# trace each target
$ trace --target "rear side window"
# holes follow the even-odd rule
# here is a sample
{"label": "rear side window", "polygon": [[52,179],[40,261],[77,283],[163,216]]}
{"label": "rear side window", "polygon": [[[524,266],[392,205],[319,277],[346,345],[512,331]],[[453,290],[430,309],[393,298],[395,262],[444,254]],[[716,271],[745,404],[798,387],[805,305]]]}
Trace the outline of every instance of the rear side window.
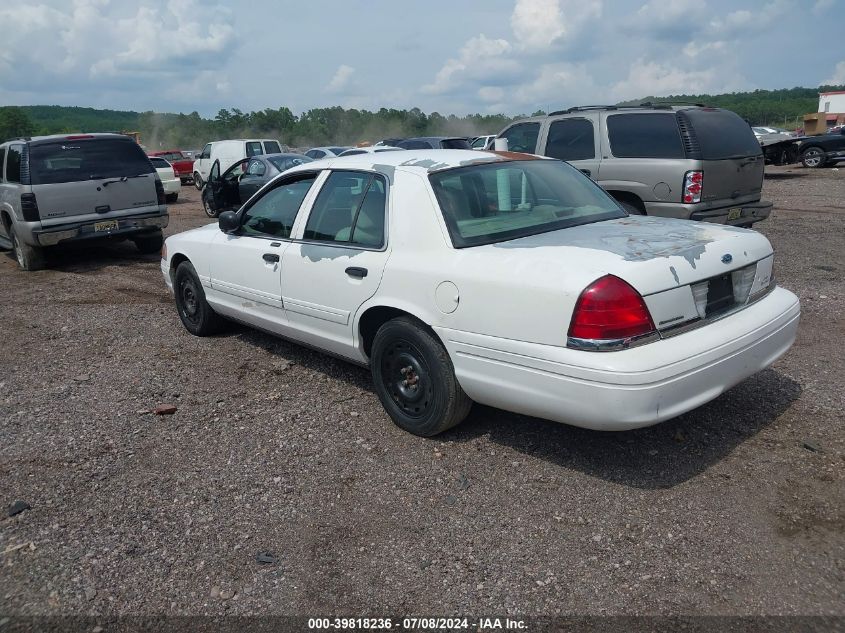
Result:
{"label": "rear side window", "polygon": [[471,149],[471,146],[468,140],[460,138],[456,138],[454,139],[444,139],[441,143],[442,148],[447,149]]}
{"label": "rear side window", "polygon": [[697,108],[683,111],[682,116],[686,116],[691,123],[700,147],[703,160],[718,160],[761,155],[762,151],[761,147],[754,134],[747,122],[735,113],[727,110],[708,108]]}
{"label": "rear side window", "polygon": [[246,156],[250,157],[263,154],[262,146],[260,142],[246,142]]}
{"label": "rear side window", "polygon": [[279,143],[275,141],[265,141],[264,144],[265,153],[272,154],[281,153],[281,149]]}
{"label": "rear side window", "polygon": [[518,152],[536,153],[537,140],[539,135],[540,128],[540,124],[535,122],[514,125],[506,130],[499,138],[508,138],[508,150]]}
{"label": "rear side window", "polygon": [[648,114],[644,113],[628,113],[607,116],[608,134],[612,153],[615,157],[624,158],[685,158],[685,154],[676,115],[671,113]]}
{"label": "rear side window", "polygon": [[564,119],[552,123],[550,127],[546,146],[545,155],[550,157],[568,161],[590,159],[595,158],[594,126],[591,121],[584,119]]}
{"label": "rear side window", "polygon": [[5,178],[7,182],[14,183],[21,183],[21,156],[23,146],[18,144],[9,146],[6,161],[6,167]]}
{"label": "rear side window", "polygon": [[86,140],[61,140],[45,144],[32,145],[30,151],[30,164],[32,184],[52,184],[154,173],[154,169],[149,159],[133,140],[102,139]]}
{"label": "rear side window", "polygon": [[354,244],[372,248],[380,248],[384,241],[384,225],[386,201],[386,187],[382,177],[375,174],[339,171],[331,174],[319,194],[307,222],[304,235],[304,239]]}

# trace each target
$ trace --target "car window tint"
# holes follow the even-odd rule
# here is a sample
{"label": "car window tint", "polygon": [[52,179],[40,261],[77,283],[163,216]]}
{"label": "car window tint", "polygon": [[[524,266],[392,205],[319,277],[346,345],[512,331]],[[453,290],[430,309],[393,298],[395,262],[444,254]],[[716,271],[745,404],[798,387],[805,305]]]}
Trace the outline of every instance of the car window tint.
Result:
{"label": "car window tint", "polygon": [[587,177],[565,162],[548,160],[523,160],[470,166],[436,173],[429,177],[455,247],[460,248],[509,240],[529,235],[625,216],[624,212],[612,198]]}
{"label": "car window tint", "polygon": [[508,138],[508,151],[535,153],[540,129],[540,124],[535,122],[514,125],[506,130],[499,138]]}
{"label": "car window tint", "polygon": [[246,156],[250,157],[263,154],[262,146],[260,142],[246,142]]}
{"label": "car window tint", "polygon": [[266,167],[263,162],[258,160],[254,160],[249,163],[247,170],[247,173],[252,176],[263,176],[266,171]]}
{"label": "car window tint", "polygon": [[129,176],[152,173],[154,170],[149,158],[133,140],[125,139],[100,138],[88,140],[74,140],[62,139],[49,143],[32,145],[30,151],[30,167],[32,184],[51,184]]}
{"label": "car window tint", "polygon": [[207,144],[202,151],[200,158],[210,158],[211,150],[211,144]]}
{"label": "car window tint", "polygon": [[445,149],[471,149],[471,146],[468,140],[463,138],[454,138],[452,139],[445,139],[441,141],[441,147]]}
{"label": "car window tint", "polygon": [[276,237],[285,239],[289,238],[297,213],[304,199],[317,176],[310,176],[296,181],[278,186],[268,191],[252,204],[244,213],[240,232],[245,235],[256,235]]}
{"label": "car window tint", "polygon": [[380,247],[384,240],[384,218],[386,199],[386,187],[382,177],[374,174],[338,171],[332,173],[326,181],[317,198],[306,225],[304,239],[358,244],[369,247]]}
{"label": "car window tint", "polygon": [[21,156],[23,146],[19,144],[9,146],[6,162],[5,175],[6,181],[12,183],[21,183]]}
{"label": "car window tint", "polygon": [[432,147],[430,143],[426,141],[410,140],[412,141],[403,141],[399,143],[399,147],[407,150],[420,149],[431,149]]}
{"label": "car window tint", "polygon": [[265,141],[264,144],[265,154],[274,154],[281,153],[281,149],[279,143],[275,141]]}
{"label": "car window tint", "polygon": [[332,147],[331,146],[330,151],[336,155],[338,155],[347,149],[346,147]]}
{"label": "car window tint", "polygon": [[159,169],[162,168],[169,168],[170,164],[164,159],[159,157],[151,157],[150,160],[155,168]]}
{"label": "car window tint", "polygon": [[556,121],[551,124],[544,154],[550,157],[565,160],[581,160],[595,158],[594,127],[592,122],[586,119],[579,119],[575,118]]}
{"label": "car window tint", "polygon": [[679,115],[687,118],[691,122],[700,145],[702,160],[718,160],[732,158],[739,158],[759,155],[763,152],[759,143],[745,120],[732,111],[709,108],[693,108],[684,111]]}
{"label": "car window tint", "polygon": [[626,113],[607,116],[607,128],[612,153],[615,157],[626,158],[684,158],[685,154],[676,117],[673,113]]}
{"label": "car window tint", "polygon": [[268,159],[280,172],[302,164],[312,162],[312,158],[305,156],[295,156],[291,157],[274,157]]}
{"label": "car window tint", "polygon": [[342,153],[342,156],[346,156],[357,155],[367,153],[365,152],[367,151],[363,150],[351,149],[353,150],[348,150]]}

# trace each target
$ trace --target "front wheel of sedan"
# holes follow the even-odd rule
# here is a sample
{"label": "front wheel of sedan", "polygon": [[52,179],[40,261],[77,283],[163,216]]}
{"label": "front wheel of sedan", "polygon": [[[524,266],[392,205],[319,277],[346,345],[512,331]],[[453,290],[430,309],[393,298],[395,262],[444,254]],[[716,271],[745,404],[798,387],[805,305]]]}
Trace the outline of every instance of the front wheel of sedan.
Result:
{"label": "front wheel of sedan", "polygon": [[420,322],[410,317],[400,317],[383,324],[375,336],[371,361],[371,368],[376,391],[386,411],[399,427],[415,435],[429,437],[436,435],[460,423],[468,414],[473,402],[462,389],[455,376],[453,365],[445,348],[430,330]]}
{"label": "front wheel of sedan", "polygon": [[207,198],[203,195],[202,201],[202,205],[205,212],[208,217],[213,218],[218,217],[218,212],[216,209],[212,209]]}
{"label": "front wheel of sedan", "polygon": [[825,155],[824,151],[816,147],[811,147],[804,151],[801,156],[801,161],[804,166],[808,168],[819,168],[823,166],[825,161]]}
{"label": "front wheel of sedan", "polygon": [[223,318],[216,313],[207,302],[201,283],[192,264],[186,261],[178,265],[174,279],[174,288],[175,300],[179,316],[185,328],[192,334],[196,336],[209,336],[220,331],[224,323]]}

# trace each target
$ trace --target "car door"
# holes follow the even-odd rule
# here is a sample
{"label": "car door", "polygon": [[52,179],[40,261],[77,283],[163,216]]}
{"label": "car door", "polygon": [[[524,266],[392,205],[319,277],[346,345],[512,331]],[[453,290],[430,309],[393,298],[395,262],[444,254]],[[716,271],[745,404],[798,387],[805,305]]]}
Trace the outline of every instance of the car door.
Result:
{"label": "car door", "polygon": [[266,163],[261,158],[253,158],[248,161],[244,173],[241,177],[239,184],[239,195],[241,201],[246,201],[260,189],[267,181],[266,175],[268,170]]}
{"label": "car door", "polygon": [[204,149],[202,151],[197,157],[194,164],[194,170],[198,172],[203,179],[207,181],[209,177],[210,166],[212,165],[211,159],[212,144],[210,143],[205,145]]}
{"label": "car door", "polygon": [[230,233],[221,232],[214,238],[210,269],[210,281],[215,301],[230,315],[252,324],[285,334],[286,317],[281,292],[283,257],[290,244],[291,233],[297,214],[317,176],[313,173],[299,173],[280,181],[244,206],[239,215],[239,229]]}
{"label": "car door", "polygon": [[544,139],[541,139],[541,145],[544,149],[541,153],[546,156],[566,161],[595,180],[598,178],[600,159],[598,148],[600,139],[597,118],[585,116],[583,117],[570,117],[552,121],[548,127]]}
{"label": "car door", "polygon": [[377,291],[389,253],[387,231],[388,184],[384,176],[372,172],[337,170],[330,172],[315,199],[306,221],[299,222],[296,231],[298,239],[285,250],[282,269],[282,294],[290,327],[299,331],[295,335],[302,341],[350,358],[357,358],[353,343],[354,335],[352,326],[357,309]]}
{"label": "car door", "polygon": [[239,182],[242,175],[244,166],[248,160],[244,159],[239,161],[220,174],[220,162],[215,160],[209,172],[206,189],[203,194],[211,208],[218,213],[224,211],[238,208],[242,202],[240,195]]}

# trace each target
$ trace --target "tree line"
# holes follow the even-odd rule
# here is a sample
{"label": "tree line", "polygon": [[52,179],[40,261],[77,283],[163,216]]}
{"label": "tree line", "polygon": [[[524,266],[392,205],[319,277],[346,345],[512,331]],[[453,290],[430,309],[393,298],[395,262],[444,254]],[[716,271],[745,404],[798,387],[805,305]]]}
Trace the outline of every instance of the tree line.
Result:
{"label": "tree line", "polygon": [[[243,113],[239,108],[221,109],[214,118],[203,117],[195,111],[188,114],[122,111],[60,106],[0,106],[0,141],[10,138],[40,134],[83,132],[140,132],[142,141],[149,149],[170,148],[195,149],[212,140],[243,137],[273,137],[292,147],[300,147],[337,144],[348,145],[394,137],[433,136],[472,136],[497,133],[515,118],[502,114],[443,115],[437,112],[427,114],[418,108],[406,110],[382,108],[376,111],[332,107],[311,109],[298,115],[285,106]],[[822,86],[818,88],[797,88],[777,90],[762,90],[715,95],[676,95],[668,97],[646,97],[620,105],[648,102],[678,102],[701,103],[734,110],[754,125],[770,125],[791,128],[801,127],[803,114],[817,111],[819,91],[844,90],[845,86]],[[539,109],[534,115],[543,114]]]}

